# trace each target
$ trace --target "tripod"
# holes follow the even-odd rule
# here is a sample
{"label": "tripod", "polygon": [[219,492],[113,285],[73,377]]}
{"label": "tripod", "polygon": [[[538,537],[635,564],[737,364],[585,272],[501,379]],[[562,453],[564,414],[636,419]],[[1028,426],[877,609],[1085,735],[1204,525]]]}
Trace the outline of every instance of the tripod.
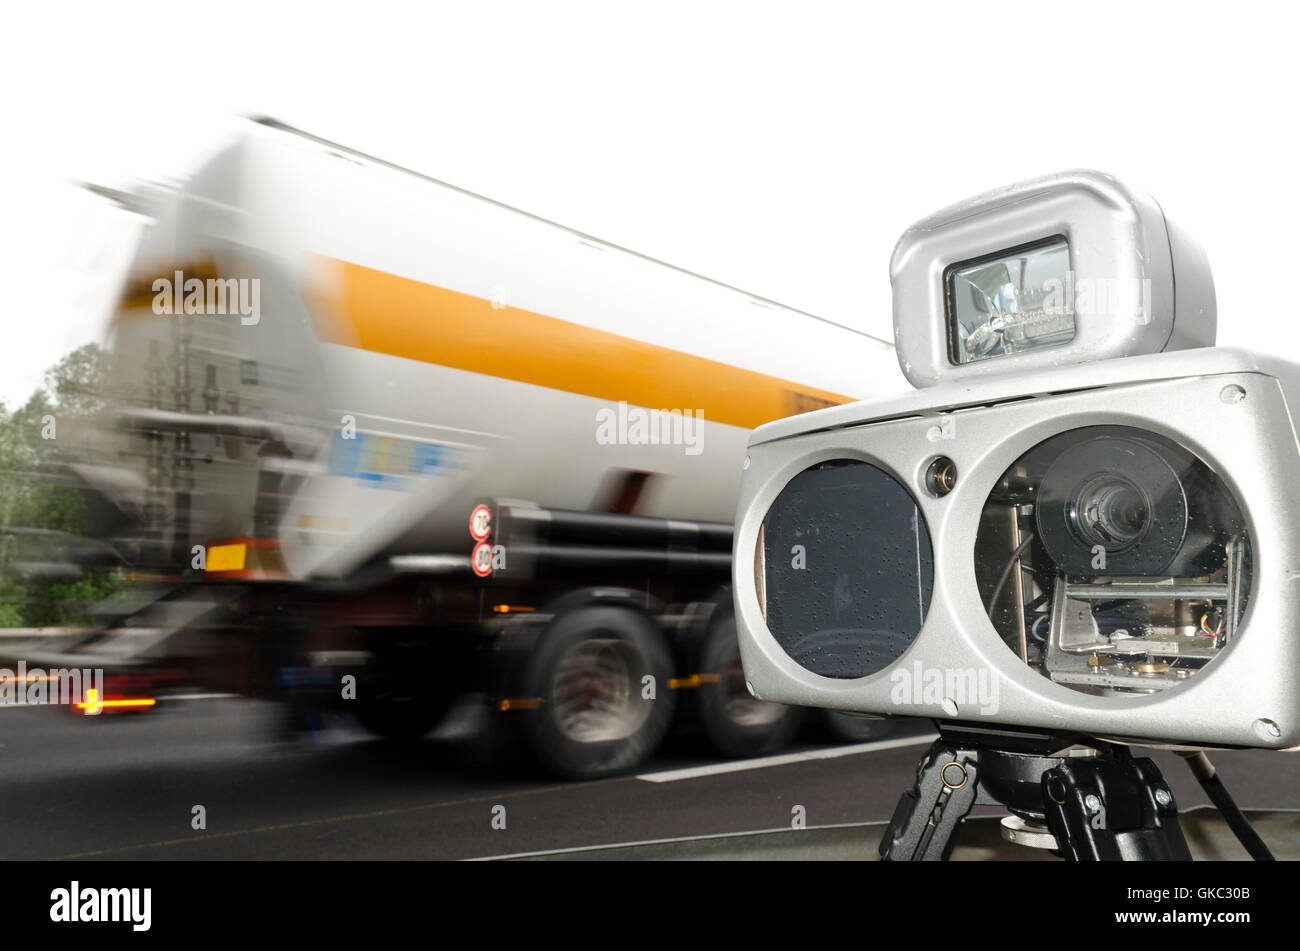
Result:
{"label": "tripod", "polygon": [[[1070,860],[1192,860],[1180,825],[1174,797],[1153,760],[1133,757],[1127,748],[1075,735],[991,730],[978,731],[952,724],[939,724],[940,735],[919,762],[915,786],[901,796],[878,851],[885,861],[947,860],[951,855],[957,831],[975,804],[1004,804],[1012,814],[1003,820],[1003,837],[1012,842],[1050,849]],[[1066,749],[1086,740],[1088,749]]]}

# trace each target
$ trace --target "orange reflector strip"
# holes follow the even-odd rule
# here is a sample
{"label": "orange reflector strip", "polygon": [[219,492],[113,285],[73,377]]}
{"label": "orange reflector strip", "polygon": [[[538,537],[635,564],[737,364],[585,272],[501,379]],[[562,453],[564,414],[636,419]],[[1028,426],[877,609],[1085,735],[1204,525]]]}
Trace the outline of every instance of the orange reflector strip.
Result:
{"label": "orange reflector strip", "polygon": [[208,547],[206,562],[206,570],[210,572],[239,571],[245,568],[247,549],[247,545],[243,543],[215,545]]}
{"label": "orange reflector strip", "polygon": [[101,704],[105,708],[125,708],[136,707],[140,708],[156,706],[156,700],[152,698],[136,698],[131,699],[106,700]]}
{"label": "orange reflector strip", "polygon": [[498,709],[503,712],[514,710],[531,710],[538,709],[541,705],[541,698],[511,698],[509,699],[503,699],[498,702]]}
{"label": "orange reflector strip", "polygon": [[89,688],[85,693],[86,700],[75,704],[75,708],[83,710],[89,709],[126,708],[145,708],[154,706],[157,701],[152,698],[121,698],[102,701],[98,699],[98,691],[94,688]]}
{"label": "orange reflector strip", "polygon": [[535,607],[509,605],[505,604],[499,604],[492,607],[494,613],[506,614],[514,612],[517,613],[530,613],[535,612]]}
{"label": "orange reflector strip", "polygon": [[721,678],[720,674],[700,674],[698,673],[686,678],[673,678],[668,681],[668,685],[670,689],[690,689],[697,688],[705,684],[712,684],[720,682]]}

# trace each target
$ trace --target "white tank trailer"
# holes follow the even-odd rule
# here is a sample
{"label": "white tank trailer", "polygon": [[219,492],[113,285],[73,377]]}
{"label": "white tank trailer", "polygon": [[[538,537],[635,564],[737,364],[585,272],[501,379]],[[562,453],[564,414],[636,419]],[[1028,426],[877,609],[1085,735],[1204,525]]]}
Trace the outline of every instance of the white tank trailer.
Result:
{"label": "white tank trailer", "polygon": [[544,765],[561,776],[586,777],[631,769],[652,752],[676,718],[697,718],[719,750],[737,756],[771,751],[791,736],[800,711],[754,701],[747,694],[736,648],[729,586],[732,522],[750,429],[777,418],[906,389],[891,344],[641,255],[269,120],[254,120],[181,186],[117,197],[149,218],[111,327],[110,423],[95,434],[94,464],[78,468],[120,512],[112,544],[142,583],[136,597],[105,617],[105,628],[162,631],[121,664],[176,671],[207,688],[289,698],[299,715],[342,704],[380,735],[413,738],[431,730],[458,694],[476,692],[520,730]]}

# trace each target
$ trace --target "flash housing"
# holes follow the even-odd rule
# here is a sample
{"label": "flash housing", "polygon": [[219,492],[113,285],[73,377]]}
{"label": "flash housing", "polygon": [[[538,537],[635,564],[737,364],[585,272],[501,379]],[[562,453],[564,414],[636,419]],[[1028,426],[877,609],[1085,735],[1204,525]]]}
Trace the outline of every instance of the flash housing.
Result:
{"label": "flash housing", "polygon": [[[1156,201],[1099,171],[1077,170],[1043,177],[980,195],[931,215],[908,228],[896,245],[891,263],[895,344],[900,365],[909,382],[917,388],[994,373],[1017,372],[1127,356],[1212,346],[1217,335],[1214,283],[1202,249],[1166,217]],[[1041,267],[1049,252],[1068,266]],[[990,273],[1006,266],[1009,280],[996,282]]]}

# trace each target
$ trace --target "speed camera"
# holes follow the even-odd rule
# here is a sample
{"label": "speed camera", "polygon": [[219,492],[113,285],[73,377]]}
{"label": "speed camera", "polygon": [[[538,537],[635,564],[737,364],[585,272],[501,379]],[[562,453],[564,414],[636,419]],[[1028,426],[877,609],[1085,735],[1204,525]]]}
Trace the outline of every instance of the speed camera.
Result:
{"label": "speed camera", "polygon": [[752,434],[739,502],[733,572],[742,657],[750,690],[762,699],[869,714],[931,717],[944,722],[1076,732],[1124,741],[1279,748],[1300,745],[1300,507],[1300,454],[1291,415],[1300,402],[1300,369],[1271,357],[1215,347],[1214,285],[1203,253],[1151,199],[1098,172],[1075,170],[977,196],[916,223],[899,240],[891,266],[897,358],[914,391],[895,398],[835,407],[765,425]]}

